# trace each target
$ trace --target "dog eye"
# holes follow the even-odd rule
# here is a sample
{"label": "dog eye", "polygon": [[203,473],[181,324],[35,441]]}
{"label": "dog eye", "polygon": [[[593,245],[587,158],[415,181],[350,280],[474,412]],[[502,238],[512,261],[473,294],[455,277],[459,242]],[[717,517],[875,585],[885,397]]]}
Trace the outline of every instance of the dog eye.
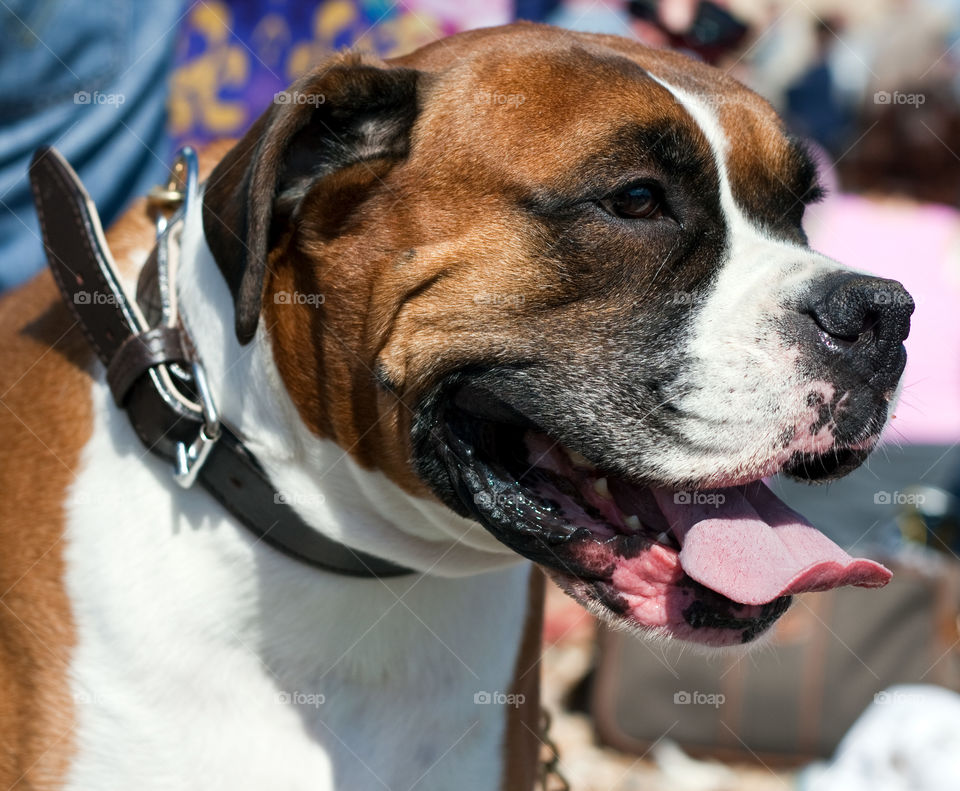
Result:
{"label": "dog eye", "polygon": [[600,206],[609,213],[617,217],[625,219],[658,219],[664,215],[664,201],[662,192],[657,185],[649,184],[634,184],[600,200]]}

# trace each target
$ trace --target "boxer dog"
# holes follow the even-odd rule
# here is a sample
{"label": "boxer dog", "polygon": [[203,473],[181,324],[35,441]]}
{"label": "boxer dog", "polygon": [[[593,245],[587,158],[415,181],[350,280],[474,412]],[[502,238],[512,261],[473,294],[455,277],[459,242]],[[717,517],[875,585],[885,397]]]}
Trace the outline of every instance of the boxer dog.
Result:
{"label": "boxer dog", "polygon": [[[890,574],[875,562],[853,559],[777,500],[760,480],[779,472],[810,481],[830,480],[857,467],[875,444],[896,400],[912,303],[901,285],[851,271],[808,248],[801,224],[805,205],[819,196],[814,166],[766,102],[717,69],[623,39],[520,24],[459,34],[392,61],[339,54],[294,84],[208,174],[200,205],[186,217],[180,249],[179,304],[223,414],[303,520],[328,537],[416,572],[388,579],[347,577],[305,566],[256,539],[203,490],[174,487],[168,465],[142,448],[47,273],[5,298],[1,312],[3,555],[0,568],[0,780],[6,787],[56,789],[530,789],[536,768],[541,567],[594,614],[640,633],[719,646],[753,641],[785,611],[793,593],[850,584],[881,586]],[[154,242],[141,207],[115,226],[108,239],[131,285]]]}

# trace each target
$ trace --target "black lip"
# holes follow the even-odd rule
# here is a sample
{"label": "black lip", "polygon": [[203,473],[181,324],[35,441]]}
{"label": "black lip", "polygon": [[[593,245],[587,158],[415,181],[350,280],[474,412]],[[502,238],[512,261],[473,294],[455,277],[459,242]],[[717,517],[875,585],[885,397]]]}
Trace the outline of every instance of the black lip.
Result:
{"label": "black lip", "polygon": [[437,449],[446,467],[450,482],[462,508],[508,546],[528,558],[549,565],[557,547],[576,538],[593,539],[590,530],[574,526],[552,513],[549,505],[530,497],[519,479],[533,473],[523,459],[522,432],[497,432],[496,424],[452,406],[446,410],[443,428],[443,441],[437,444]]}
{"label": "black lip", "polygon": [[827,452],[819,455],[797,454],[786,463],[782,469],[782,473],[798,481],[812,483],[826,483],[843,477],[861,465],[868,456],[870,451],[865,449],[857,450],[847,448]]}
{"label": "black lip", "polygon": [[527,488],[543,473],[529,463],[524,436],[528,430],[543,431],[538,426],[485,390],[458,382],[437,405],[430,449],[444,471],[443,480],[432,488],[457,512],[479,522],[500,541],[521,555],[552,570],[588,581],[608,580],[613,570],[608,567],[590,567],[578,561],[576,549],[588,544],[605,545],[624,558],[630,558],[652,546],[652,537],[645,534],[622,534],[601,538],[587,527],[575,525],[557,513],[554,504],[542,500]]}
{"label": "black lip", "polygon": [[[625,617],[627,607],[611,582],[615,566],[607,563],[589,564],[597,554],[588,550],[591,544],[626,560],[650,548],[653,542],[648,534],[620,534],[605,538],[597,537],[589,528],[576,526],[551,511],[550,505],[529,494],[521,481],[538,473],[530,468],[523,437],[528,428],[537,428],[513,408],[501,403],[487,391],[454,387],[435,403],[431,431],[427,433],[433,455],[444,472],[444,485],[434,487],[445,499],[454,498],[455,510],[481,523],[492,535],[519,554],[540,565],[578,600],[595,602],[615,617]],[[692,628],[740,632],[742,642],[749,642],[766,630],[789,606],[791,597],[781,597],[745,617],[742,606],[688,578],[684,584],[697,591],[697,602],[681,614]]]}
{"label": "black lip", "polygon": [[[628,559],[650,548],[654,541],[648,533],[620,534],[605,538],[595,535],[590,529],[567,521],[527,488],[538,470],[530,466],[524,436],[528,430],[547,432],[487,390],[474,385],[469,375],[454,375],[421,403],[413,429],[415,462],[419,474],[450,509],[483,525],[493,536],[519,554],[544,567],[552,576],[564,578],[586,598],[602,605],[614,615],[624,614],[612,585],[613,564],[589,564],[592,553],[583,551],[589,544],[611,550],[616,557]],[[792,597],[784,596],[764,605],[756,614],[744,616],[741,605],[689,579],[683,583],[697,590],[697,604],[682,616],[692,628],[741,631],[746,643],[765,631],[789,606]],[[797,456],[783,469],[786,474],[812,482],[836,478],[859,465],[869,452],[849,450],[817,456]]]}
{"label": "black lip", "polygon": [[782,596],[764,605],[758,615],[747,618],[737,616],[730,611],[730,600],[700,585],[703,592],[683,613],[684,619],[692,628],[703,628],[724,629],[742,632],[741,642],[748,643],[764,632],[789,609],[792,602],[792,595]]}

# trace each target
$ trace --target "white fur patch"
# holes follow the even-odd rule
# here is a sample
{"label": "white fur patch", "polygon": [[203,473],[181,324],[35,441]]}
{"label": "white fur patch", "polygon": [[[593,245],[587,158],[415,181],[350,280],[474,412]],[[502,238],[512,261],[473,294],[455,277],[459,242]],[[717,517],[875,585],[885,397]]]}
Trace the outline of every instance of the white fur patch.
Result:
{"label": "white fur patch", "polygon": [[224,416],[243,434],[300,513],[320,530],[400,563],[429,568],[431,573],[383,581],[348,578],[311,569],[273,550],[241,527],[200,486],[185,492],[173,483],[170,465],[147,453],[100,381],[93,386],[94,428],[70,493],[65,543],[66,585],[77,633],[69,668],[76,715],[75,746],[65,787],[77,791],[92,789],[393,789],[493,791],[501,781],[506,708],[474,696],[509,692],[526,613],[529,566],[479,528],[436,504],[415,501],[379,474],[362,470],[334,444],[309,437],[282,391],[263,330],[250,347],[240,348],[232,335],[232,306],[221,276],[198,239],[198,215],[188,229],[182,273],[182,305]]}

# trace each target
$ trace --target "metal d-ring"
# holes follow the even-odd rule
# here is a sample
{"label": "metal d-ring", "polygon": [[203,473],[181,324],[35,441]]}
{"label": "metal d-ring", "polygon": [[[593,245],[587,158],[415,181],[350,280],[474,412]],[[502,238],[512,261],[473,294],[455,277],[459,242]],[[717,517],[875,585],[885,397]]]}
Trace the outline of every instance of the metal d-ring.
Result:
{"label": "metal d-ring", "polygon": [[219,416],[202,364],[195,360],[192,364],[192,377],[202,409],[204,421],[198,431],[198,435],[188,447],[184,442],[177,442],[176,461],[174,475],[176,482],[183,488],[190,488],[195,481],[199,472],[220,436],[221,431]]}

